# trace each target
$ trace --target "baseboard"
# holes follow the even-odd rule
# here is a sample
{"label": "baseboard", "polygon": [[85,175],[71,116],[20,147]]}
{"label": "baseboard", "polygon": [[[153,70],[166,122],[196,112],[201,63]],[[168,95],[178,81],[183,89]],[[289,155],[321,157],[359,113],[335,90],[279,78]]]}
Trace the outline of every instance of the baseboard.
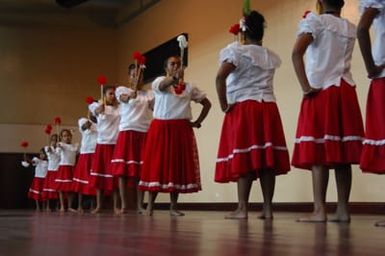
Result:
{"label": "baseboard", "polygon": [[[236,209],[236,203],[179,203],[178,208],[182,210],[201,211],[230,211]],[[353,202],[349,204],[350,212],[353,214],[385,214],[385,203],[377,202]],[[313,204],[310,202],[306,202],[302,203],[273,203],[273,210],[277,212],[311,212],[313,208]],[[262,203],[250,203],[250,211],[260,211],[262,208]],[[169,203],[156,203],[155,208],[165,210],[169,208]],[[336,203],[327,203],[327,212],[334,212],[336,208]]]}

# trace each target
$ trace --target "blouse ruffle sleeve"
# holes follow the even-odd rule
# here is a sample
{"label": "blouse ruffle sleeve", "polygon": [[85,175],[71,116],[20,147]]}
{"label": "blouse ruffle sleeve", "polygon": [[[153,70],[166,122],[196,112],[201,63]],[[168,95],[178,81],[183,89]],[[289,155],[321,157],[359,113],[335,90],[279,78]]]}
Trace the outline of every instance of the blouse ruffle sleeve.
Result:
{"label": "blouse ruffle sleeve", "polygon": [[317,15],[311,12],[302,20],[300,21],[299,26],[297,33],[298,36],[302,34],[311,34],[314,39],[316,39],[320,32],[322,31],[323,27],[322,23],[321,22],[320,16]]}

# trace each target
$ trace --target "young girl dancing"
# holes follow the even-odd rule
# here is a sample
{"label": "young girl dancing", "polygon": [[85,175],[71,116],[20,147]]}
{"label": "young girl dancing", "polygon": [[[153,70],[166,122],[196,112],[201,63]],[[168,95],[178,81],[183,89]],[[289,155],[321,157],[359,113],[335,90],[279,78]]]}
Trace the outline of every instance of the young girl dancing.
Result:
{"label": "young girl dancing", "polygon": [[68,129],[62,129],[60,133],[60,142],[58,142],[56,150],[60,155],[60,160],[59,167],[55,181],[56,185],[55,189],[59,192],[60,210],[61,212],[65,212],[65,208],[64,201],[66,197],[68,205],[67,209],[72,212],[77,212],[73,207],[72,209],[73,193],[73,172],[76,161],[76,157],[78,149],[78,144],[72,144],[72,132]]}
{"label": "young girl dancing", "polygon": [[56,189],[55,190],[56,186],[55,181],[60,161],[60,155],[56,150],[56,146],[59,138],[58,134],[53,134],[51,135],[50,136],[50,142],[48,146],[44,147],[45,153],[47,154],[48,162],[48,169],[46,177],[44,181],[43,190],[43,195],[44,197],[47,201],[47,211],[51,210],[50,209],[50,203],[51,201],[55,201],[58,197],[58,193]]}
{"label": "young girl dancing", "polygon": [[34,157],[32,160],[28,159],[25,155],[23,163],[21,164],[25,167],[29,167],[31,163],[35,168],[35,175],[28,193],[28,197],[34,200],[35,200],[36,206],[36,210],[40,212],[40,202],[45,201],[44,195],[43,192],[44,181],[47,173],[48,167],[47,156],[44,150],[44,148],[42,148],[39,153],[39,157]]}
{"label": "young girl dancing", "polygon": [[79,130],[82,136],[80,151],[78,161],[74,170],[73,179],[73,191],[78,194],[78,207],[77,211],[80,213],[84,212],[82,204],[83,200],[83,195],[93,196],[96,194],[96,190],[89,185],[91,166],[95,150],[97,137],[96,125],[88,118],[80,118],[78,122]]}
{"label": "young girl dancing", "polygon": [[[149,198],[146,215],[152,215],[154,202],[156,196],[158,192],[163,192],[170,193],[170,216],[183,216],[184,214],[177,209],[177,202],[179,193],[191,193],[201,190],[198,153],[194,133],[192,127],[198,128],[201,127],[201,123],[207,115],[211,106],[210,102],[202,91],[188,83],[183,83],[183,71],[180,57],[172,56],[167,59],[164,66],[167,76],[158,77],[152,84],[152,88],[155,96],[154,117],[149,129],[146,141],[141,178],[139,184],[139,189],[149,191]],[[191,100],[200,103],[203,107],[199,117],[193,122],[190,121],[192,117],[190,104]]]}
{"label": "young girl dancing", "polygon": [[91,169],[90,186],[96,189],[96,207],[91,213],[99,213],[102,208],[102,197],[103,193],[108,194],[113,193],[114,209],[114,213],[120,213],[118,206],[118,184],[117,179],[114,178],[111,167],[112,154],[117,140],[119,124],[119,112],[115,94],[115,86],[105,85],[103,91],[105,102],[96,102],[89,105],[89,109],[92,114],[97,117],[97,122],[96,126],[97,132],[97,143]]}
{"label": "young girl dancing", "polygon": [[[297,221],[312,222],[325,222],[327,219],[325,203],[329,173],[329,169],[335,169],[338,198],[338,202],[336,214],[330,221],[341,222],[350,222],[350,217],[348,207],[352,178],[351,165],[359,163],[362,147],[362,142],[364,133],[362,119],[356,93],[355,86],[350,70],[352,54],[356,36],[356,27],[346,19],[341,18],[341,10],[344,5],[344,0],[317,0],[320,10],[320,16],[310,12],[300,23],[297,40],[292,55],[293,64],[303,92],[303,98],[299,115],[292,165],[299,168],[312,170],[314,205],[313,213],[309,217],[301,218]],[[306,52],[306,63],[302,60]]]}
{"label": "young girl dancing", "polygon": [[264,17],[256,11],[252,11],[249,15],[245,15],[241,25],[244,45],[237,42],[229,45],[221,51],[220,56],[221,65],[218,72],[216,80],[217,91],[222,111],[226,113],[223,123],[216,164],[215,181],[220,183],[237,182],[238,190],[238,205],[237,210],[225,217],[231,219],[244,219],[248,217],[248,206],[249,196],[253,180],[260,178],[264,201],[261,219],[272,219],[272,200],[274,192],[276,175],[285,174],[290,170],[289,157],[280,116],[273,91],[273,79],[275,71],[281,64],[280,58],[262,45],[265,22]]}
{"label": "young girl dancing", "polygon": [[[368,173],[385,174],[385,103],[384,99],[385,95],[385,9],[385,0],[361,0],[361,5],[362,15],[358,27],[358,39],[362,55],[365,62],[368,77],[372,79],[367,99],[366,114],[366,131],[363,150],[361,157],[360,166],[363,172]],[[371,47],[371,43],[369,29],[373,25],[375,33],[375,37],[373,47]],[[385,226],[385,221],[376,222],[376,226]]]}
{"label": "young girl dancing", "polygon": [[[134,84],[131,88],[121,86],[116,89],[116,97],[119,102],[120,123],[118,139],[114,151],[111,168],[114,175],[119,177],[119,188],[121,203],[121,213],[125,213],[127,209],[127,196],[126,196],[128,180],[132,183],[137,184],[140,178],[140,171],[143,161],[143,148],[148,128],[152,119],[152,111],[151,106],[154,99],[152,92],[143,88],[143,77],[137,78],[137,71],[136,65],[130,65],[129,70],[129,78],[130,84]],[[144,212],[143,205],[143,191],[137,189],[137,210],[140,215]],[[135,84],[138,79],[139,83]]]}

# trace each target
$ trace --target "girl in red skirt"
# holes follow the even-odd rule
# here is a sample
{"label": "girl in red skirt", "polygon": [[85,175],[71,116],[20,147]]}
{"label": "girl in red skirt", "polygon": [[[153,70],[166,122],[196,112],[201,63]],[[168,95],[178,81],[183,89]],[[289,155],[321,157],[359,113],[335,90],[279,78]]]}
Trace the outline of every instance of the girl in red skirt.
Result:
{"label": "girl in red skirt", "polygon": [[72,140],[72,134],[70,130],[66,129],[62,129],[60,133],[60,142],[58,142],[56,151],[60,154],[60,162],[59,167],[55,181],[56,186],[55,189],[59,192],[60,209],[61,213],[65,211],[64,200],[65,195],[68,201],[68,207],[67,207],[69,211],[76,212],[76,210],[72,208],[73,194],[72,196],[73,188],[73,172],[76,161],[76,157],[78,149],[78,144],[71,144]]}
{"label": "girl in red skirt", "polygon": [[28,193],[28,197],[34,200],[35,200],[36,206],[36,210],[40,212],[40,202],[45,200],[43,193],[43,188],[44,182],[47,172],[48,166],[47,157],[45,153],[44,148],[42,148],[39,153],[39,157],[35,157],[31,160],[27,159],[26,155],[22,164],[25,167],[29,167],[31,163],[35,168],[35,175]]}
{"label": "girl in red skirt", "polygon": [[102,197],[103,193],[108,194],[113,193],[114,211],[116,213],[120,213],[118,206],[118,184],[117,179],[114,178],[111,167],[112,154],[117,140],[119,123],[119,112],[115,94],[115,87],[106,85],[103,89],[105,104],[96,102],[89,105],[89,110],[97,119],[96,129],[98,134],[97,138],[97,142],[90,175],[90,186],[96,189],[96,207],[91,213],[99,213],[102,208]]}
{"label": "girl in red skirt", "polygon": [[[154,117],[149,129],[146,140],[141,177],[139,184],[139,189],[149,191],[149,200],[147,208],[146,215],[152,215],[154,201],[158,192],[163,192],[170,193],[170,212],[171,216],[181,216],[185,215],[177,210],[177,202],[179,193],[191,193],[201,190],[198,154],[193,127],[199,128],[202,122],[208,114],[211,104],[203,92],[189,84],[182,82],[183,76],[183,71],[180,57],[174,56],[167,59],[164,66],[167,76],[158,77],[152,84],[152,88],[155,96]],[[191,100],[199,103],[204,107],[196,121],[192,122],[190,121],[192,117],[190,104]]]}
{"label": "girl in red skirt", "polygon": [[[121,203],[121,213],[125,213],[127,209],[127,196],[126,196],[128,180],[134,184],[138,184],[140,177],[140,169],[143,163],[142,154],[144,144],[148,128],[152,119],[152,111],[151,107],[154,97],[151,91],[143,89],[142,76],[135,90],[122,86],[117,88],[116,93],[116,97],[120,104],[119,109],[120,116],[119,133],[117,143],[115,147],[111,166],[113,174],[119,178],[119,188]],[[137,189],[137,210],[140,215],[144,212],[143,205],[143,191]],[[129,68],[129,78],[131,82],[135,82],[136,67],[133,63]]]}
{"label": "girl in red skirt", "polygon": [[48,159],[48,169],[46,177],[44,182],[43,189],[43,195],[44,197],[47,201],[47,211],[51,210],[50,209],[50,201],[52,200],[56,201],[57,197],[58,199],[58,194],[56,188],[55,181],[60,161],[60,154],[56,152],[56,147],[58,140],[58,135],[53,133],[50,137],[50,145],[45,147],[44,149]]}
{"label": "girl in red skirt", "polygon": [[[363,172],[379,174],[385,174],[385,103],[384,99],[385,95],[385,9],[385,1],[381,0],[361,0],[361,8],[363,12],[358,27],[358,40],[368,73],[368,77],[372,79],[369,90],[366,113],[366,132],[363,150],[361,157],[360,166]],[[373,23],[376,35],[373,47],[371,49],[371,44],[369,30]],[[379,226],[385,226],[385,221],[380,221],[375,224]]]}
{"label": "girl in red skirt", "polygon": [[82,203],[83,195],[92,195],[92,196],[96,194],[96,190],[90,186],[89,182],[90,176],[91,166],[95,150],[97,137],[96,125],[92,121],[87,118],[80,118],[78,122],[79,128],[82,138],[80,150],[80,154],[76,166],[74,170],[73,179],[73,186],[72,190],[76,193],[78,193],[78,207],[77,211],[82,214],[83,208]]}
{"label": "girl in red skirt", "polygon": [[[292,55],[293,64],[304,95],[299,116],[294,151],[292,161],[292,165],[298,168],[312,170],[314,202],[314,209],[312,215],[297,220],[307,222],[325,222],[327,218],[325,204],[329,173],[329,169],[335,169],[338,198],[338,202],[336,214],[330,221],[341,222],[350,222],[348,207],[352,176],[351,164],[359,164],[362,147],[363,133],[363,123],[355,89],[355,85],[350,72],[350,66],[356,34],[356,27],[347,20],[340,17],[341,11],[344,4],[344,0],[318,0],[321,15],[310,13],[300,22],[298,36]],[[304,63],[303,57],[306,52],[306,63]]]}
{"label": "girl in red skirt", "polygon": [[238,190],[238,209],[225,217],[232,219],[244,219],[248,217],[248,201],[253,180],[260,178],[264,201],[263,211],[260,218],[272,219],[272,200],[274,192],[275,180],[275,175],[286,174],[290,169],[289,157],[282,125],[273,90],[273,80],[275,69],[279,67],[281,62],[280,58],[262,45],[264,30],[265,19],[260,13],[253,11],[248,15],[246,15],[241,25],[244,38],[244,45],[237,42],[229,45],[221,51],[220,56],[221,67],[219,69],[216,79],[217,92],[222,110],[226,113],[222,128],[216,164],[215,181],[220,183],[237,182]]}

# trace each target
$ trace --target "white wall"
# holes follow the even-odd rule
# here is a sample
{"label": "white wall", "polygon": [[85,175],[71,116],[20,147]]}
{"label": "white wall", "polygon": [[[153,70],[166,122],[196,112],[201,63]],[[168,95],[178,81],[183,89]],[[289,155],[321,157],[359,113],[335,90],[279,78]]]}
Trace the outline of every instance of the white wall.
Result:
{"label": "white wall", "polygon": [[[0,124],[0,153],[17,153],[21,152],[32,153],[37,153],[43,146],[48,145],[49,141],[49,137],[44,131],[46,126],[44,125],[13,124]],[[81,137],[76,126],[60,126],[59,130],[64,128],[69,129],[73,131],[73,143],[80,142]],[[21,141],[27,141],[29,144],[28,148],[24,149],[20,147]],[[58,133],[55,125],[52,132],[53,133]]]}

